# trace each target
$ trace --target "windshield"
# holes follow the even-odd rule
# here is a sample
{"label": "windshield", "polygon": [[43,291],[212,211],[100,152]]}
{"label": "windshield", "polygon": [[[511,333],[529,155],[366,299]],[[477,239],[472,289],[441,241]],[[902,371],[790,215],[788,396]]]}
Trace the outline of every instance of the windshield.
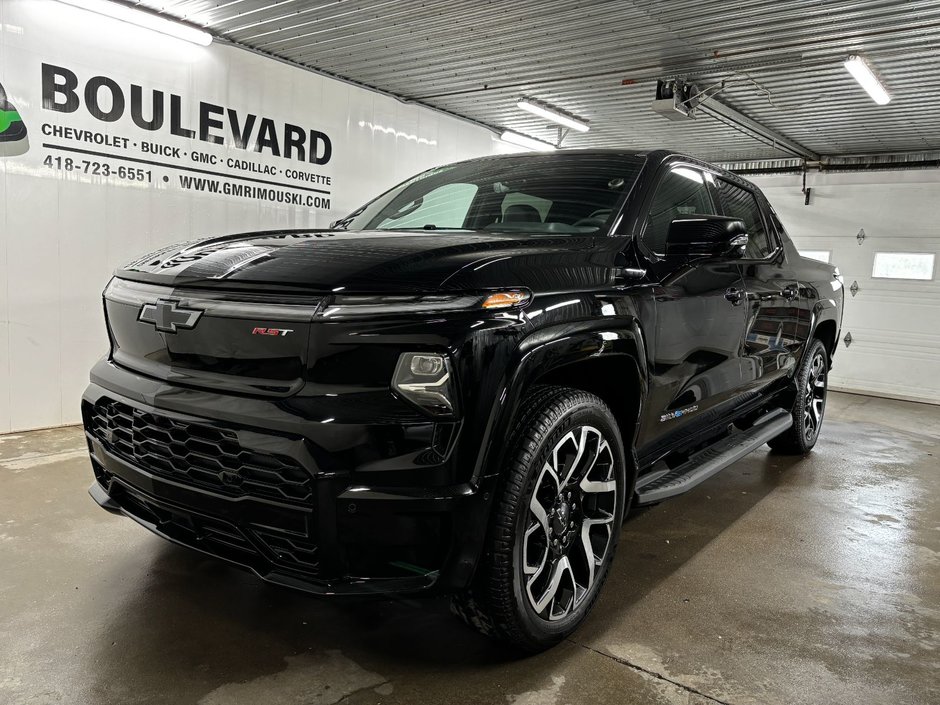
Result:
{"label": "windshield", "polygon": [[574,154],[522,155],[490,158],[436,168],[425,172],[399,185],[335,224],[339,228],[354,230],[469,230],[579,234],[595,232],[608,223],[620,198],[631,189],[643,164],[642,157],[613,153],[609,154]]}

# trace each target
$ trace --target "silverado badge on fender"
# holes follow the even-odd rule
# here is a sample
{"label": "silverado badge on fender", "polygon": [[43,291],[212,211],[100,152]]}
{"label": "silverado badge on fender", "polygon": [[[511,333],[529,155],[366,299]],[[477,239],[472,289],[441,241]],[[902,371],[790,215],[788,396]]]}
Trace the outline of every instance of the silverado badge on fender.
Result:
{"label": "silverado badge on fender", "polygon": [[158,331],[169,333],[175,333],[181,329],[190,329],[194,328],[202,314],[202,310],[179,307],[177,300],[165,299],[160,299],[153,303],[147,303],[141,307],[138,317],[138,321],[153,324]]}

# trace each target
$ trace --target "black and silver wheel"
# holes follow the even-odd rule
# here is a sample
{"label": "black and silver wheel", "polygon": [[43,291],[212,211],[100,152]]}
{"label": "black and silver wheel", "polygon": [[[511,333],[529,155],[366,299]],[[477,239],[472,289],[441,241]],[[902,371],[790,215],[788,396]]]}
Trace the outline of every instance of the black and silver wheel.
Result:
{"label": "black and silver wheel", "polygon": [[574,428],[557,442],[540,470],[528,504],[527,526],[518,539],[525,591],[529,606],[538,617],[550,621],[562,620],[577,611],[594,586],[597,568],[605,562],[612,541],[614,516],[618,499],[613,456],[609,442],[597,428],[585,425]]}
{"label": "black and silver wheel", "polygon": [[823,343],[818,340],[813,340],[794,379],[795,387],[793,405],[791,411],[794,421],[793,426],[788,431],[768,442],[772,449],[783,453],[804,454],[813,448],[819,436],[825,412],[828,380],[828,355]]}
{"label": "black and silver wheel", "polygon": [[525,411],[515,429],[518,442],[494,512],[487,550],[472,589],[455,599],[455,611],[475,627],[530,651],[547,648],[571,633],[589,612],[607,575],[619,535],[626,495],[624,454],[616,420],[600,398],[578,390],[554,387],[537,389],[523,404]]}

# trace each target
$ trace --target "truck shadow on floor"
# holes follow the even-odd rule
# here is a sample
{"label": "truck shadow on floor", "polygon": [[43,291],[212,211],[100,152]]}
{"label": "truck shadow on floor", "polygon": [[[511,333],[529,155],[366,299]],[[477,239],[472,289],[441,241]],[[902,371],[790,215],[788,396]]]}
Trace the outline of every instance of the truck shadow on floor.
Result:
{"label": "truck shadow on floor", "polygon": [[[319,598],[264,583],[251,574],[190,550],[152,538],[153,557],[145,576],[127,575],[141,566],[140,556],[114,559],[100,579],[132,582],[121,602],[102,610],[104,625],[90,636],[88,646],[89,666],[105,703],[114,687],[132,674],[139,693],[165,694],[173,679],[189,681],[189,687],[209,691],[221,684],[244,681],[282,671],[286,659],[303,653],[339,651],[364,668],[384,674],[437,671],[453,675],[511,663],[523,657],[475,633],[450,615],[446,598]],[[774,490],[806,469],[807,460],[757,452],[683,497],[631,513],[624,524],[620,544],[607,584],[590,618],[572,640],[604,634],[619,613],[632,608]],[[537,657],[547,667],[564,657],[564,647]]]}

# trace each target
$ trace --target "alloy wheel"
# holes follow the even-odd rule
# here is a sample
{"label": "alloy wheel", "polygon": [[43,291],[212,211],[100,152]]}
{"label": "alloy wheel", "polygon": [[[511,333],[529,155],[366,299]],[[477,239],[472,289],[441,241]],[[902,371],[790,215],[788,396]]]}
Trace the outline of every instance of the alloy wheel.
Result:
{"label": "alloy wheel", "polygon": [[525,591],[531,607],[538,616],[549,621],[557,621],[570,615],[579,608],[590,593],[612,542],[618,496],[614,456],[608,442],[596,427],[582,426],[569,431],[557,442],[547,460],[539,471],[528,507],[522,543],[522,569]]}
{"label": "alloy wheel", "polygon": [[826,362],[821,351],[816,353],[811,363],[804,394],[803,428],[806,439],[812,441],[818,435],[824,414],[827,384]]}

